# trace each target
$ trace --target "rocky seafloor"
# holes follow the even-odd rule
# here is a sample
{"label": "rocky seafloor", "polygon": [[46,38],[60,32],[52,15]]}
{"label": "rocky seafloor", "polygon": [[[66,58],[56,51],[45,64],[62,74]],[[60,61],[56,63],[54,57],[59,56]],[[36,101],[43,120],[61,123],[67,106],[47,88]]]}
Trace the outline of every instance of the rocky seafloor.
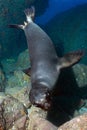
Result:
{"label": "rocky seafloor", "polygon": [[[60,77],[58,82],[58,86],[60,86],[55,90],[59,93],[55,93],[54,96],[53,105],[49,112],[46,112],[42,110],[31,105],[30,101],[29,100],[29,92],[31,88],[31,86],[30,77],[23,72],[24,69],[30,66],[30,63],[28,54],[28,50],[25,50],[25,51],[21,53],[17,59],[18,60],[12,59],[5,59],[1,61],[0,70],[0,130],[33,130],[31,124],[31,118],[36,118],[39,122],[43,120],[38,119],[37,112],[39,116],[39,117],[43,117],[43,119],[47,119],[48,120],[55,125],[54,130],[59,126],[75,117],[84,113],[87,113],[87,66],[83,64],[79,63],[75,65],[71,68],[65,69],[61,71]],[[32,113],[36,113],[34,117],[32,117]]]}

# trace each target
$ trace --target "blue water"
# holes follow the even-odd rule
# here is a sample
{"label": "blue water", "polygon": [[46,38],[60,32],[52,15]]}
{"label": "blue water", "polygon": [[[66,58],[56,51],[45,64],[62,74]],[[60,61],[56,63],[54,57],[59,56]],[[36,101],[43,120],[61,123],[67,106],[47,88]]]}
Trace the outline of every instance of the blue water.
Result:
{"label": "blue water", "polygon": [[40,24],[45,24],[51,19],[58,13],[60,13],[69,9],[78,5],[85,3],[87,3],[87,0],[49,0],[49,6],[46,11],[42,16],[36,18],[36,22]]}

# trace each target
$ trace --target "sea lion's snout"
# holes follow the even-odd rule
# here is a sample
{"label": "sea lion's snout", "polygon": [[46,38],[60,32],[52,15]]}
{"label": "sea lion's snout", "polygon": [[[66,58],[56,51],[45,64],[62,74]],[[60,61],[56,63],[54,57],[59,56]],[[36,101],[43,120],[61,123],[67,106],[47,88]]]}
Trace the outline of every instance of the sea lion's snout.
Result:
{"label": "sea lion's snout", "polygon": [[52,102],[50,90],[49,92],[48,88],[41,87],[37,89],[38,88],[35,88],[31,89],[29,96],[30,100],[32,104],[45,110],[49,110],[51,106],[52,103],[50,102]]}

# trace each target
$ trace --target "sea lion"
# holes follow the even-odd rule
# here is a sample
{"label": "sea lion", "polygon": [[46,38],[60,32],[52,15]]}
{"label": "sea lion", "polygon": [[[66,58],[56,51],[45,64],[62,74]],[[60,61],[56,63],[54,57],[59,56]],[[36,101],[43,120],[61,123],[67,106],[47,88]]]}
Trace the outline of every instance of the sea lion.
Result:
{"label": "sea lion", "polygon": [[36,24],[33,22],[34,14],[35,16],[35,11],[34,7],[29,8],[31,9],[27,9],[24,11],[26,16],[27,22],[24,22],[24,25],[17,25],[15,24],[9,25],[10,27],[19,28],[23,29],[25,33],[27,41],[29,52],[31,64],[31,83],[32,87],[29,96],[31,103],[45,110],[48,110],[51,106],[51,97],[53,88],[54,88],[60,73],[60,70],[63,68],[68,67],[76,63],[81,59],[83,55],[83,51],[78,51],[69,53],[65,55],[61,58],[58,57],[53,44],[51,40],[47,34]]}

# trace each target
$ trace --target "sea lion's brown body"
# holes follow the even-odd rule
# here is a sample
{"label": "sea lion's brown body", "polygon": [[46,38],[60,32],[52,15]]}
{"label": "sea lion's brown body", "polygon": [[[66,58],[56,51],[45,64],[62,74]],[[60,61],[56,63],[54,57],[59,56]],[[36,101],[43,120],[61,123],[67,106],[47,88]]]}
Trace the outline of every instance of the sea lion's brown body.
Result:
{"label": "sea lion's brown body", "polygon": [[[51,40],[49,38],[43,30],[38,26],[32,22],[33,23],[30,23],[27,27],[26,25],[25,32],[27,36],[27,39],[29,48],[31,63],[31,78],[32,84],[36,83],[38,81],[43,83],[41,84],[46,84],[49,88],[49,89],[53,87],[49,87],[54,85],[58,76],[58,72],[60,71],[57,71],[58,67],[57,69],[58,58],[55,50]],[[33,39],[32,37],[33,35]]]}
{"label": "sea lion's brown body", "polygon": [[[41,101],[45,95],[46,92],[49,95],[49,90],[50,92],[53,89],[54,85],[55,84],[59,74],[57,74],[61,72],[59,71],[61,70],[57,71],[58,67],[57,69],[58,58],[52,42],[51,40],[45,32],[37,25],[33,22],[29,22],[31,23],[27,25],[24,30],[25,32],[26,38],[27,36],[27,41],[29,49],[29,53],[31,61],[31,78],[32,88],[30,94],[30,99],[33,103],[36,102],[38,106],[39,105],[42,103],[39,103],[44,101]],[[44,105],[46,104],[47,106],[44,107],[49,107],[48,105],[45,100],[45,104]],[[51,98],[49,97],[48,95],[48,98]],[[43,105],[41,105],[42,106],[43,108]],[[47,99],[49,100],[51,99]]]}
{"label": "sea lion's brown body", "polygon": [[74,53],[70,53],[61,58],[58,57],[55,50],[52,42],[48,35],[37,25],[32,21],[32,19],[34,15],[34,9],[32,6],[32,8],[25,10],[25,12],[27,19],[27,23],[26,23],[23,25],[9,25],[12,27],[16,27],[21,28],[24,30],[27,40],[29,51],[30,58],[31,62],[31,83],[32,87],[29,95],[31,103],[46,110],[48,110],[51,105],[51,93],[54,87],[60,73],[60,69],[66,67],[67,67],[74,64],[80,60],[83,54],[83,52],[79,51]]}

